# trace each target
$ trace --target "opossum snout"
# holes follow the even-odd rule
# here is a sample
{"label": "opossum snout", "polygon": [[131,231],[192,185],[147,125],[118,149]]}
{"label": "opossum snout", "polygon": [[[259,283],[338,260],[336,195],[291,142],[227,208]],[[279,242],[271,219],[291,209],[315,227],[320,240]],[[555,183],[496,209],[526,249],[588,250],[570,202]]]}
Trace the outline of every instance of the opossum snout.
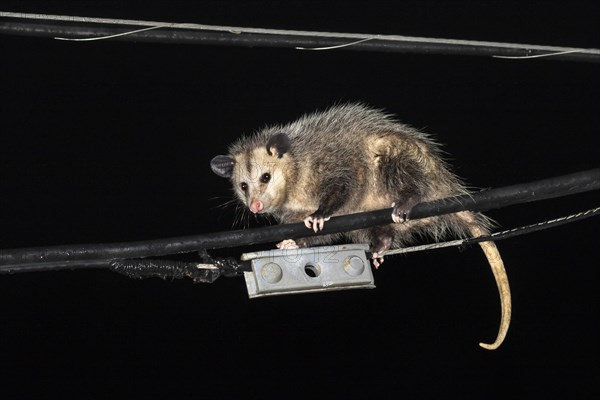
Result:
{"label": "opossum snout", "polygon": [[256,199],[252,199],[249,205],[249,208],[251,212],[255,214],[259,213],[263,211],[264,207],[263,203],[260,200]]}

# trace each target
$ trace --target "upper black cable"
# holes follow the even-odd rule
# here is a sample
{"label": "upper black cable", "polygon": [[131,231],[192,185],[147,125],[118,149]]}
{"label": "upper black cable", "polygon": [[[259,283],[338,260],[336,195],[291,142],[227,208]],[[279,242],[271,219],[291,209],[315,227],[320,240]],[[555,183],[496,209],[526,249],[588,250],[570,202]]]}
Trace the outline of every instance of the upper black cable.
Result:
{"label": "upper black cable", "polygon": [[371,34],[308,31],[222,26],[188,23],[179,23],[37,14],[16,13],[0,11],[0,17],[5,19],[0,25],[0,33],[28,36],[51,37],[58,39],[83,41],[104,39],[143,42],[180,43],[194,44],[292,48],[306,50],[321,50],[337,48],[361,51],[392,52],[430,54],[484,56],[502,58],[528,58],[547,57],[553,60],[600,62],[600,50],[580,48],[482,41]]}

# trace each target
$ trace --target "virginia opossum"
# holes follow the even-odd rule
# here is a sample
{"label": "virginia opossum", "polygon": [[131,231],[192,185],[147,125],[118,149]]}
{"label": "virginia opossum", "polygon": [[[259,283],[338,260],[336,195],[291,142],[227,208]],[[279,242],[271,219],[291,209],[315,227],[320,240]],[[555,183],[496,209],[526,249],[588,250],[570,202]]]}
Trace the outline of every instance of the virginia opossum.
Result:
{"label": "virginia opossum", "polygon": [[[411,207],[420,202],[469,193],[460,179],[451,172],[442,157],[440,147],[428,134],[401,123],[382,111],[357,103],[334,106],[325,111],[308,114],[287,125],[267,127],[250,136],[244,136],[230,146],[228,155],[218,155],[211,160],[211,168],[217,175],[231,179],[236,196],[255,214],[269,213],[282,223],[304,222],[306,226],[316,231],[321,230],[328,219],[333,216],[393,207],[392,218],[394,222],[388,225],[333,235],[315,236],[280,242],[277,247],[309,246],[327,244],[342,238],[359,243],[369,243],[376,268],[383,260],[379,254],[388,249],[403,246],[420,236],[429,236],[438,241],[448,234],[460,237],[487,235],[490,224],[490,220],[478,213],[464,212],[417,220],[406,220]],[[511,298],[508,280],[501,257],[493,242],[482,242],[481,246],[489,262],[499,290],[501,307],[501,321],[496,340],[492,344],[480,343],[485,349],[497,349],[503,341],[509,327],[511,312]]]}

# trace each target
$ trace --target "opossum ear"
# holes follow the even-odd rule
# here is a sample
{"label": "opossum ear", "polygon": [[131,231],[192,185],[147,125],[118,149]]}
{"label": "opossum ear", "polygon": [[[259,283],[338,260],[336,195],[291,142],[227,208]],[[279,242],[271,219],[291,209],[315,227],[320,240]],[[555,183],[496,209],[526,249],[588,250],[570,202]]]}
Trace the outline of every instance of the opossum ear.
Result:
{"label": "opossum ear", "polygon": [[224,155],[218,155],[212,159],[210,163],[212,171],[217,175],[224,178],[229,178],[232,176],[234,165],[235,165],[235,161],[232,157]]}
{"label": "opossum ear", "polygon": [[289,137],[284,133],[279,133],[272,136],[268,141],[266,145],[266,150],[270,156],[275,155],[280,159],[285,153],[289,151],[291,144]]}

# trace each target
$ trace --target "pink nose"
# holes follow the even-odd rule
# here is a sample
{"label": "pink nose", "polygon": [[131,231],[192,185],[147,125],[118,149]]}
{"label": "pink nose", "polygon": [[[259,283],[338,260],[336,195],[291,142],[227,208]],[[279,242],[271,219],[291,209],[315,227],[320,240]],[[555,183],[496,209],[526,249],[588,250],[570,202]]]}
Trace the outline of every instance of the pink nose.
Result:
{"label": "pink nose", "polygon": [[262,202],[258,200],[252,200],[250,204],[249,208],[252,213],[260,213],[263,209],[264,207]]}

